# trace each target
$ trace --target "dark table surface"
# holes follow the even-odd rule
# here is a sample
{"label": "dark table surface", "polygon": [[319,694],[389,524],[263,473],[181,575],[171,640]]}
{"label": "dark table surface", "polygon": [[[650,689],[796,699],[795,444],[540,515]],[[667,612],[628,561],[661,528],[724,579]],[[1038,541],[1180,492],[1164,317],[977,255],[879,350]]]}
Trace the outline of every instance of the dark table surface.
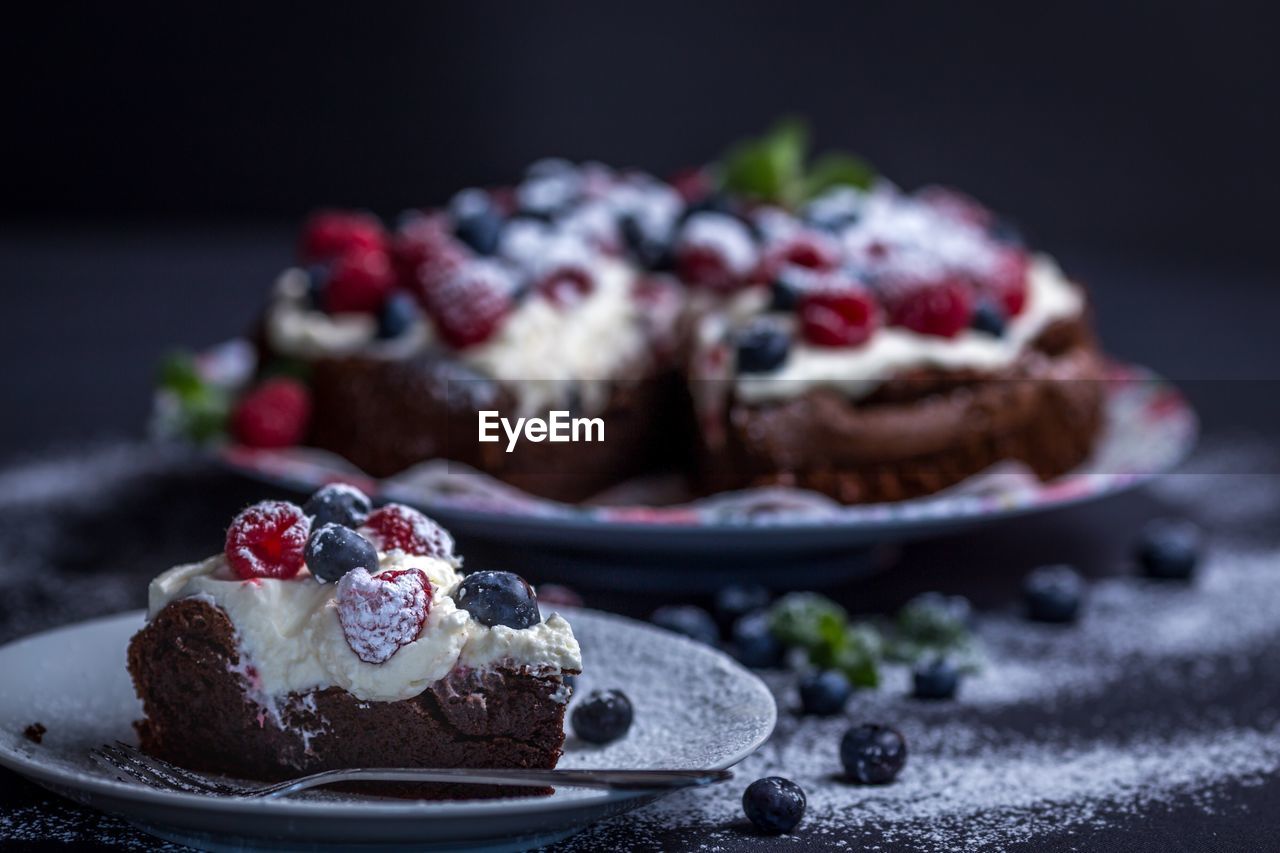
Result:
{"label": "dark table surface", "polygon": [[[0,616],[0,639],[145,604],[145,582],[168,565],[218,550],[225,524],[239,507],[272,492],[190,455],[120,439],[140,435],[155,356],[169,345],[201,346],[237,334],[273,270],[288,259],[287,233],[280,229],[151,228],[106,233],[75,229],[11,231],[0,240],[11,312],[5,341],[4,399],[8,410],[0,429]],[[888,613],[921,589],[963,593],[994,620],[1016,600],[1019,580],[1031,566],[1069,561],[1096,578],[1127,574],[1134,533],[1146,518],[1173,513],[1197,518],[1225,550],[1247,548],[1279,567],[1277,487],[1277,396],[1272,391],[1280,292],[1269,272],[1181,266],[1148,260],[1095,257],[1083,252],[1065,257],[1069,269],[1093,283],[1100,325],[1111,352],[1157,369],[1180,382],[1203,416],[1207,438],[1187,471],[1154,488],[1081,507],[886,550],[879,575],[827,590],[857,613]],[[1149,798],[1094,802],[1089,821],[1057,827],[1040,820],[1028,837],[908,821],[893,831],[850,808],[847,819],[817,816],[794,837],[770,842],[784,849],[939,849],[962,845],[1063,850],[1206,850],[1269,849],[1280,831],[1280,783],[1275,765],[1243,774],[1216,774],[1212,784]],[[1064,706],[1030,699],[992,711],[957,709],[1012,737],[1045,737],[1062,728],[1093,738],[1087,719],[1114,717],[1106,737],[1118,742],[1168,728],[1209,738],[1225,718],[1237,729],[1271,733],[1280,703],[1279,610],[1273,635],[1260,645],[1212,644],[1214,652],[1142,656],[1102,698]],[[0,842],[7,844],[148,849],[156,843],[122,822],[81,809],[3,771],[0,775]],[[696,803],[679,813],[617,818],[569,844],[574,849],[753,849],[767,842],[710,807],[701,821]],[[681,595],[614,593],[605,587],[581,589],[589,605],[640,616]],[[807,724],[788,715],[792,684],[774,678],[784,710],[777,749],[804,742]],[[1199,661],[1213,677],[1147,683],[1150,667],[1182,668]],[[905,727],[935,725],[918,708],[878,698],[873,707],[900,716]],[[470,564],[514,565],[509,555],[464,541]],[[742,771],[788,772],[773,753]],[[1199,605],[1210,622],[1229,603],[1206,594]],[[1099,620],[1100,636],[1116,627]],[[1228,574],[1204,580],[1210,589]],[[928,752],[912,759],[927,767]]]}

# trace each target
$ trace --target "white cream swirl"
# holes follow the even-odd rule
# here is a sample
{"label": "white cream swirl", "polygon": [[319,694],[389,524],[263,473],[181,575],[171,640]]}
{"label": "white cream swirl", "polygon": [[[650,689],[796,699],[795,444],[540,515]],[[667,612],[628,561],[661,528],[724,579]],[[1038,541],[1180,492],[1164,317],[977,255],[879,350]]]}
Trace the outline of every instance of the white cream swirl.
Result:
{"label": "white cream swirl", "polygon": [[149,618],[154,618],[169,602],[195,596],[224,610],[235,628],[243,657],[242,665],[253,692],[270,703],[291,693],[337,686],[364,701],[391,701],[415,697],[458,665],[480,667],[503,663],[545,670],[580,670],[581,653],[568,622],[555,614],[530,629],[484,626],[454,604],[452,594],[463,578],[450,563],[433,558],[407,555],[397,550],[381,554],[379,572],[420,568],[433,586],[429,612],[419,636],[381,664],[363,662],[349,647],[336,611],[335,584],[318,583],[305,571],[289,581],[266,578],[242,580],[235,576],[221,556],[171,569],[152,581],[149,588]]}

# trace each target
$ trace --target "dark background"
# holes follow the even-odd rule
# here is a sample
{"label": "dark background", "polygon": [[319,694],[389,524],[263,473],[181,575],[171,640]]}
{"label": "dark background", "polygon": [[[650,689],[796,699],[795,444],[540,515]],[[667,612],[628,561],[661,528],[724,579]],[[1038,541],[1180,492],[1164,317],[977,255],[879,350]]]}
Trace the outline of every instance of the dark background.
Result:
{"label": "dark background", "polygon": [[[390,215],[407,206],[440,202],[461,185],[511,180],[530,159],[551,154],[643,167],[660,174],[714,157],[728,142],[788,113],[810,117],[818,146],[856,149],[904,187],[945,180],[1010,213],[1094,289],[1103,333],[1111,350],[1183,380],[1270,379],[1276,359],[1272,318],[1280,308],[1275,246],[1280,192],[1277,34],[1260,3],[1050,4],[792,2],[781,3],[109,4],[28,7],[0,32],[0,62],[7,66],[0,180],[0,254],[7,320],[0,387],[11,412],[0,427],[0,454],[142,427],[153,361],[166,346],[204,346],[242,332],[275,271],[288,262],[296,221],[312,205],[356,205]],[[1239,398],[1257,394],[1228,384],[1211,393]]]}

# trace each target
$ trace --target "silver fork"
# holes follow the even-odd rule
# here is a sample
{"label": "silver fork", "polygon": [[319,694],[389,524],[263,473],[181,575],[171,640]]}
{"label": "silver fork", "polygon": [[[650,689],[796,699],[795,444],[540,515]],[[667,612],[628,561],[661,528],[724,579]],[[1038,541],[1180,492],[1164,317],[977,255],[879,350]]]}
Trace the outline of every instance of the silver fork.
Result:
{"label": "silver fork", "polygon": [[146,754],[118,740],[114,745],[106,745],[89,751],[90,758],[105,768],[115,770],[154,789],[209,795],[254,798],[278,798],[315,787],[341,782],[425,782],[543,787],[557,785],[617,790],[656,791],[706,785],[733,778],[730,770],[532,769],[399,768],[356,768],[325,771],[270,785],[248,786],[210,778]]}

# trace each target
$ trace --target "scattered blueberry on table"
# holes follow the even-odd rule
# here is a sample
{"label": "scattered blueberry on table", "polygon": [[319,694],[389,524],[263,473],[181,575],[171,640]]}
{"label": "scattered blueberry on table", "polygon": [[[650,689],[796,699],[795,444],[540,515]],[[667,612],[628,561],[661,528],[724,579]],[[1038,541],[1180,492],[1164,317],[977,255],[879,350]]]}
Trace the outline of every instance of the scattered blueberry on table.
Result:
{"label": "scattered blueberry on table", "polygon": [[751,584],[734,584],[720,588],[715,595],[713,611],[717,621],[724,630],[728,630],[740,619],[750,613],[764,609],[769,605],[772,596],[769,590],[763,586]]}
{"label": "scattered blueberry on table", "polygon": [[947,658],[938,656],[917,665],[912,674],[913,686],[913,696],[918,699],[933,700],[949,700],[956,696],[961,678],[960,670]]}
{"label": "scattered blueberry on table", "polygon": [[907,758],[907,746],[904,738],[896,729],[880,724],[863,724],[849,729],[843,737],[840,746],[840,758],[847,778],[860,784],[877,785],[892,782],[903,768]]}
{"label": "scattered blueberry on table", "polygon": [[802,712],[807,715],[830,716],[842,712],[847,704],[852,693],[852,687],[847,677],[839,670],[823,670],[805,674],[800,680],[798,688]]}
{"label": "scattered blueberry on table", "polygon": [[372,543],[354,530],[337,523],[327,523],[311,532],[304,553],[306,564],[312,575],[322,582],[336,582],[349,572],[357,568],[363,568],[371,572],[377,571],[379,565],[378,554]]}
{"label": "scattered blueberry on table", "polygon": [[312,518],[312,526],[316,528],[332,523],[352,528],[358,527],[363,524],[372,510],[371,501],[364,493],[354,487],[343,484],[329,484],[316,491],[303,506],[303,512]]}
{"label": "scattered blueberry on table", "polygon": [[1192,577],[1199,562],[1202,548],[1202,534],[1200,528],[1190,521],[1179,519],[1157,519],[1148,523],[1142,530],[1136,550],[1137,561],[1148,577],[1165,580],[1188,580]]}
{"label": "scattered blueberry on table", "polygon": [[694,605],[666,605],[656,609],[649,619],[655,625],[711,646],[719,645],[719,630],[714,620],[708,612]]}
{"label": "scattered blueberry on table", "polygon": [[807,801],[803,789],[791,780],[777,776],[761,778],[755,781],[744,792],[742,802],[744,812],[753,825],[762,832],[772,834],[789,833],[800,823],[806,809]]}
{"label": "scattered blueberry on table", "polygon": [[534,589],[520,576],[510,572],[498,571],[479,571],[466,576],[454,594],[455,603],[483,625],[490,626],[503,625],[511,628],[522,629],[531,627],[541,621]]}
{"label": "scattered blueberry on table", "polygon": [[571,723],[574,733],[579,739],[596,744],[605,744],[621,738],[626,734],[633,722],[633,708],[627,696],[620,690],[595,690],[576,705],[571,715]]}
{"label": "scattered blueberry on table", "polygon": [[785,648],[774,635],[770,628],[768,614],[762,610],[741,616],[732,626],[730,638],[732,651],[739,662],[748,667],[756,669],[769,669],[781,666],[785,657]]}
{"label": "scattered blueberry on table", "polygon": [[1062,624],[1075,621],[1078,617],[1084,596],[1085,582],[1078,572],[1066,565],[1053,565],[1038,568],[1031,572],[1024,581],[1023,590],[1027,616],[1033,621]]}

